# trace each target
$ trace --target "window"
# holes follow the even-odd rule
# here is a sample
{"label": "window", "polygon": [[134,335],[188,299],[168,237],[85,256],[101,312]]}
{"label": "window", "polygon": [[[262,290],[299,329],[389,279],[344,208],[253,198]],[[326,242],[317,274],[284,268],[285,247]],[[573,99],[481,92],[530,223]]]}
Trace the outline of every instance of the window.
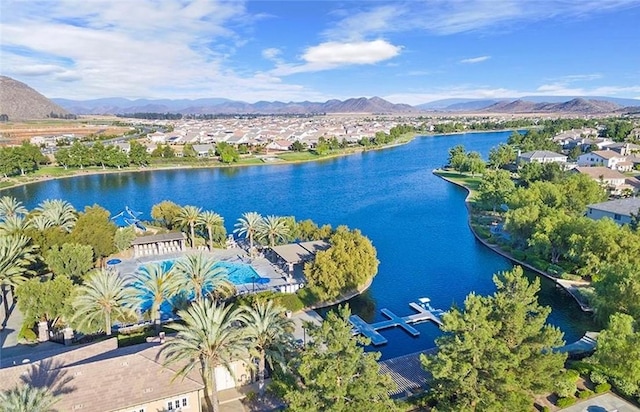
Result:
{"label": "window", "polygon": [[180,402],[179,400],[175,400],[175,408],[178,409],[180,408]]}
{"label": "window", "polygon": [[614,220],[621,220],[621,215],[617,214],[614,214]]}
{"label": "window", "polygon": [[168,406],[167,409],[169,410],[173,410],[173,404],[170,400],[167,405]]}
{"label": "window", "polygon": [[182,406],[185,407],[187,406],[187,399],[186,397],[182,399]]}

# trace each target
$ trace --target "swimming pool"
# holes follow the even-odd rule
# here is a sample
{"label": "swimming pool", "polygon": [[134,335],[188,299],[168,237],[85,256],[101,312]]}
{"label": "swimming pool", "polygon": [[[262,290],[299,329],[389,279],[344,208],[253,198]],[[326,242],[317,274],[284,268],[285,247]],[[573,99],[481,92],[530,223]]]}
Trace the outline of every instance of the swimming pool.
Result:
{"label": "swimming pool", "polygon": [[[251,265],[226,261],[218,261],[212,266],[215,268],[224,268],[227,272],[229,281],[235,285],[250,284],[254,283],[261,284],[269,283],[270,279],[260,277],[260,276]],[[161,262],[163,269],[167,271],[171,269],[176,261],[173,260],[166,260]]]}

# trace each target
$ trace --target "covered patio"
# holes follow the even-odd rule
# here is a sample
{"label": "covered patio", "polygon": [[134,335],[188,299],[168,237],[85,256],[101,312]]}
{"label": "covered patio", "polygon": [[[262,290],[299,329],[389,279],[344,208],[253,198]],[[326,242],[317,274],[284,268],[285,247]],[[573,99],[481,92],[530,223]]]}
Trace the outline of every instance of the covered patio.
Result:
{"label": "covered patio", "polygon": [[134,257],[138,257],[156,255],[160,255],[175,252],[181,252],[185,250],[186,236],[184,233],[173,232],[175,233],[169,233],[146,236],[136,238],[132,243]]}

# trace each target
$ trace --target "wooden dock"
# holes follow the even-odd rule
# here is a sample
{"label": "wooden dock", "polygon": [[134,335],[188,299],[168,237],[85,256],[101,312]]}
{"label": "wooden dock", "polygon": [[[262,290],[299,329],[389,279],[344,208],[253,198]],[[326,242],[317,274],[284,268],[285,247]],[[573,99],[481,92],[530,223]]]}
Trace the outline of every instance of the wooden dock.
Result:
{"label": "wooden dock", "polygon": [[350,316],[349,321],[354,326],[355,334],[361,334],[368,338],[375,347],[389,342],[377,331],[393,327],[400,327],[413,337],[419,336],[420,332],[410,325],[427,321],[431,321],[440,326],[443,324],[439,317],[443,313],[441,310],[433,309],[430,305],[411,302],[409,306],[417,312],[417,313],[403,317],[399,317],[388,309],[384,308],[380,312],[389,319],[375,323],[369,324],[357,315]]}

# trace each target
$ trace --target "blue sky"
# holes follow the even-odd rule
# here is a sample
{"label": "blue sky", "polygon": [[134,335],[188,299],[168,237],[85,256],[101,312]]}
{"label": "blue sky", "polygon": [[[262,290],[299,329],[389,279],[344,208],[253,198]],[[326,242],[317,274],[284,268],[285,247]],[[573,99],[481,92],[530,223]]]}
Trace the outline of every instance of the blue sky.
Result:
{"label": "blue sky", "polygon": [[107,97],[148,98],[186,98],[219,97],[248,101],[313,101],[379,96],[396,103],[418,104],[444,98],[498,98],[531,95],[583,95],[640,98],[640,0],[530,0],[286,1],[86,0],[3,0],[0,4],[0,73],[18,79],[49,97],[84,99]]}

